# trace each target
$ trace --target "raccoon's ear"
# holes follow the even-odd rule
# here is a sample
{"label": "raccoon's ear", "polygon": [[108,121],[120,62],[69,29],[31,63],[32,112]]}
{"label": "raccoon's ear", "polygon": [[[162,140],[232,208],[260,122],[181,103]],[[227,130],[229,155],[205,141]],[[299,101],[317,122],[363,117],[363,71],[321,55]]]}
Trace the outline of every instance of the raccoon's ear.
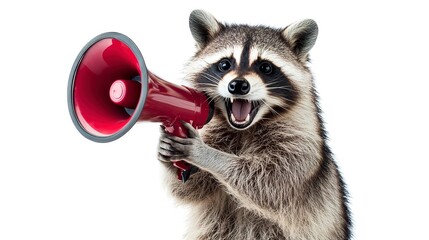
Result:
{"label": "raccoon's ear", "polygon": [[318,28],[317,24],[314,20],[310,19],[306,19],[301,21],[294,23],[288,26],[284,29],[282,33],[292,51],[300,58],[300,60],[304,62],[308,60],[308,54],[311,49],[314,45],[316,41],[318,33]]}
{"label": "raccoon's ear", "polygon": [[203,48],[208,42],[214,38],[216,34],[220,31],[223,25],[218,22],[214,17],[214,16],[209,13],[202,10],[195,10],[191,12],[189,19],[189,24],[192,35],[196,42],[199,49]]}

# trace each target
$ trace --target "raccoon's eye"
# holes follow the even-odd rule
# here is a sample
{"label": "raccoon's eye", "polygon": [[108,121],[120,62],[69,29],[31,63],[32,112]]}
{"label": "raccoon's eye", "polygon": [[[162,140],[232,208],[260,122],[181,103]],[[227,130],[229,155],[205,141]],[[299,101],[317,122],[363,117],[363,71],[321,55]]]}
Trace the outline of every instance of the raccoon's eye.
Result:
{"label": "raccoon's eye", "polygon": [[222,72],[224,72],[230,70],[232,66],[231,61],[228,59],[222,59],[218,64],[218,70]]}
{"label": "raccoon's eye", "polygon": [[268,75],[272,73],[273,71],[273,65],[272,67],[271,63],[267,62],[262,62],[259,66],[259,71],[266,75]]}

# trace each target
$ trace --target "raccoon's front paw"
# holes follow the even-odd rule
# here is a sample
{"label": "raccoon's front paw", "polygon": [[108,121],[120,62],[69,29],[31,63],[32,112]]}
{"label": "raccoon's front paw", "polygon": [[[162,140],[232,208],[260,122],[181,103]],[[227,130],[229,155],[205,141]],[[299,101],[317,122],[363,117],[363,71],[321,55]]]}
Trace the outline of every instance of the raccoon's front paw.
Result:
{"label": "raccoon's front paw", "polygon": [[158,160],[165,162],[172,162],[180,160],[186,160],[190,162],[194,162],[200,158],[201,153],[206,146],[196,129],[189,123],[183,122],[184,127],[188,130],[188,138],[183,138],[172,135],[162,130],[161,133],[158,151]]}
{"label": "raccoon's front paw", "polygon": [[168,136],[170,135],[169,133],[165,132],[165,126],[161,125],[160,128],[160,136],[158,146],[158,158],[161,162],[170,163],[174,160],[179,159],[179,158],[182,154],[178,152],[173,148],[169,142]]}

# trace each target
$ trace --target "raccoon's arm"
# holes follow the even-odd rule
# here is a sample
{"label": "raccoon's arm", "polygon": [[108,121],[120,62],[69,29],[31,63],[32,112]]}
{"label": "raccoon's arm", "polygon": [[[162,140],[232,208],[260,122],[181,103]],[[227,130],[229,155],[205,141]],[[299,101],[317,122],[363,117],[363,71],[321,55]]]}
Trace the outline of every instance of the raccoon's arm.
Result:
{"label": "raccoon's arm", "polygon": [[[287,211],[288,202],[295,197],[297,193],[294,188],[301,186],[304,181],[309,178],[312,173],[311,169],[317,169],[318,163],[312,160],[309,153],[307,157],[305,152],[296,153],[292,153],[286,149],[260,149],[260,151],[254,154],[244,155],[239,156],[223,152],[206,145],[201,139],[196,131],[191,129],[189,124],[190,138],[182,139],[170,135],[166,135],[163,141],[169,145],[172,151],[181,152],[183,158],[202,169],[210,173],[223,185],[227,188],[229,192],[242,202],[243,206],[271,218],[274,220],[280,215]],[[308,166],[302,166],[303,162],[298,160],[306,158]],[[273,145],[281,147],[278,143]]]}

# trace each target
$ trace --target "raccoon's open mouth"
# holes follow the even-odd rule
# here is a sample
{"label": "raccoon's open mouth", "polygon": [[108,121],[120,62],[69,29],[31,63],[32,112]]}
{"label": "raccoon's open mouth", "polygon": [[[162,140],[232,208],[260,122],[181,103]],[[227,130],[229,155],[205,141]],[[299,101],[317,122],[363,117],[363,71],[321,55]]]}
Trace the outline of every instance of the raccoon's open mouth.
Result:
{"label": "raccoon's open mouth", "polygon": [[258,111],[260,105],[260,101],[251,101],[246,99],[230,98],[225,100],[226,109],[229,122],[234,127],[238,129],[243,129],[249,126],[253,121]]}

